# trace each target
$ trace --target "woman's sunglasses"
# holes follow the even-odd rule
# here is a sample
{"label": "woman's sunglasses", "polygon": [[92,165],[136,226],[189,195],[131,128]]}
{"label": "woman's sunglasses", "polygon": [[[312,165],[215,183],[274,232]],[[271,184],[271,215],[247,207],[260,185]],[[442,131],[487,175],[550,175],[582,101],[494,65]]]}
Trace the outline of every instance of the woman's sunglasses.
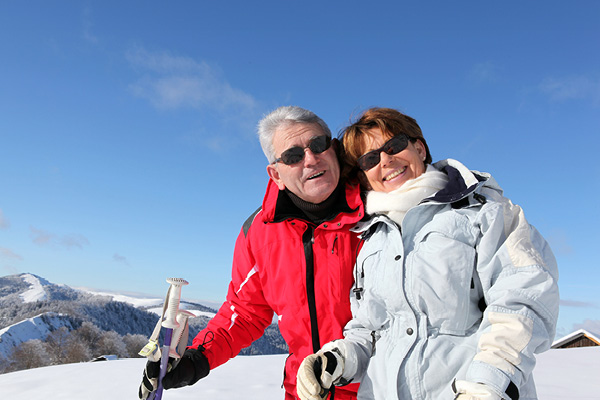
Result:
{"label": "woman's sunglasses", "polygon": [[283,162],[286,165],[292,165],[298,163],[304,159],[305,155],[305,150],[306,148],[310,149],[313,154],[319,154],[325,151],[330,148],[331,144],[331,137],[324,135],[320,136],[311,138],[311,139],[306,147],[295,146],[288,149],[284,151],[281,155],[281,157],[276,159],[273,163]]}
{"label": "woman's sunglasses", "polygon": [[360,169],[366,171],[376,166],[381,161],[380,153],[384,152],[389,155],[394,155],[404,150],[408,145],[410,139],[406,134],[401,134],[390,138],[383,146],[378,149],[373,150],[366,153],[357,159],[357,163]]}

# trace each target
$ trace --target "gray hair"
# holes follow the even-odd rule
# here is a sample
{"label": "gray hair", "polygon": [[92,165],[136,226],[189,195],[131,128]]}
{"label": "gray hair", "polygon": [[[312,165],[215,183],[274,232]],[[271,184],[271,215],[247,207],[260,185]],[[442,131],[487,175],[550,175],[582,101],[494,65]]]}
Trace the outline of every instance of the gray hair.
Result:
{"label": "gray hair", "polygon": [[318,124],[326,135],[331,137],[331,131],[324,121],[311,111],[295,106],[283,106],[276,109],[261,119],[258,124],[258,134],[261,146],[264,153],[270,163],[274,162],[276,158],[273,143],[273,138],[276,130],[282,126],[293,124]]}

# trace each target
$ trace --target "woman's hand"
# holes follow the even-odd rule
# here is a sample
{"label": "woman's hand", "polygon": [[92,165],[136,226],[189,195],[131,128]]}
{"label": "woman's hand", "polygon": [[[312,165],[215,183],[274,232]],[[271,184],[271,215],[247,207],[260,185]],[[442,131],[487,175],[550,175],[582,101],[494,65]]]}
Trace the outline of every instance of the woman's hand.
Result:
{"label": "woman's hand", "polygon": [[321,400],[326,398],[332,385],[342,377],[344,365],[344,359],[341,352],[336,346],[326,351],[321,350],[315,354],[310,355],[306,357],[299,367],[297,378],[297,392],[302,400]]}

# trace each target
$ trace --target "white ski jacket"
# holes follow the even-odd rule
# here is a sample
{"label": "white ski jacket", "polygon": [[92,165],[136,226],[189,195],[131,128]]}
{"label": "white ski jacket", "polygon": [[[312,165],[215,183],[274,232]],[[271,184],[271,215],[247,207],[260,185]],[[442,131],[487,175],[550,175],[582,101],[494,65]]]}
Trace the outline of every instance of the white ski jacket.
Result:
{"label": "white ski jacket", "polygon": [[433,165],[449,175],[449,183],[445,188],[408,211],[400,227],[385,215],[376,215],[356,228],[365,242],[357,258],[354,291],[351,296],[353,318],[346,327],[342,346],[345,354],[344,380],[361,381],[358,399],[449,400],[455,398],[451,386],[454,379],[483,383],[502,398],[528,400],[537,398],[532,375],[536,354],[548,350],[554,337],[559,303],[557,265],[549,246],[537,230],[528,224],[521,209],[504,197],[500,188],[489,174],[472,172],[456,160],[444,160]]}

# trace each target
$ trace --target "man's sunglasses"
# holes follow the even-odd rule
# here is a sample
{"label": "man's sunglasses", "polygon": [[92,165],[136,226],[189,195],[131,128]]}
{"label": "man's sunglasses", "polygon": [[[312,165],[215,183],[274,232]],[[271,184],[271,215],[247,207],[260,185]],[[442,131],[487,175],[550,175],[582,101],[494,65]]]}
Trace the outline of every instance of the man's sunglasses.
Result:
{"label": "man's sunglasses", "polygon": [[325,151],[330,148],[331,144],[331,137],[324,135],[320,136],[311,138],[311,139],[306,147],[295,146],[288,149],[284,151],[281,155],[281,157],[276,159],[274,163],[282,162],[286,165],[292,165],[298,163],[304,159],[305,155],[305,150],[306,148],[310,149],[313,154],[319,154]]}
{"label": "man's sunglasses", "polygon": [[390,138],[383,146],[378,149],[373,150],[366,153],[357,159],[357,163],[360,169],[366,171],[376,166],[381,161],[380,153],[384,152],[389,155],[394,155],[404,150],[408,145],[410,139],[406,134],[401,134]]}

